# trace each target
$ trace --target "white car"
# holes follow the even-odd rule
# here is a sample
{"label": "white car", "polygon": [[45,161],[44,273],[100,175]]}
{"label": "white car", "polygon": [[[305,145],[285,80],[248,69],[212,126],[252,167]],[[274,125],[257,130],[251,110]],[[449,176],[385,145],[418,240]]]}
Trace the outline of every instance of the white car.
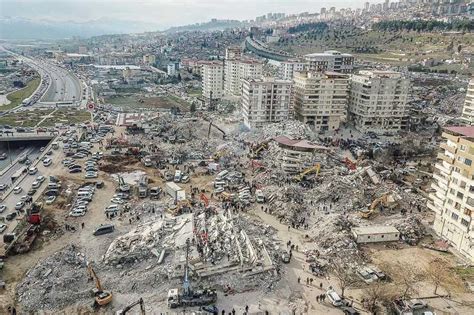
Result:
{"label": "white car", "polygon": [[13,190],[14,194],[18,194],[22,192],[22,187],[18,186],[15,186]]}
{"label": "white car", "polygon": [[35,189],[39,188],[40,187],[42,183],[38,181],[34,181],[32,184],[32,188]]}
{"label": "white car", "polygon": [[85,174],[85,177],[86,179],[91,178],[97,178],[98,176],[97,172],[89,172]]}
{"label": "white car", "polygon": [[17,210],[21,210],[24,206],[26,204],[22,201],[18,202],[17,202],[15,206],[16,211]]}
{"label": "white car", "polygon": [[0,213],[4,212],[6,209],[6,205],[2,204],[1,206],[0,204]]}
{"label": "white car", "polygon": [[117,204],[123,204],[125,201],[119,198],[112,198],[111,201],[112,203]]}
{"label": "white car", "polygon": [[41,183],[45,181],[45,177],[41,175],[37,177],[36,181],[40,182]]}
{"label": "white car", "polygon": [[28,174],[33,175],[35,175],[37,173],[38,169],[35,167],[30,167],[28,170]]}
{"label": "white car", "polygon": [[48,205],[51,205],[56,200],[56,196],[49,196],[46,200],[46,202],[44,202]]}
{"label": "white car", "polygon": [[6,224],[1,223],[0,226],[0,233],[2,233],[6,230],[7,226]]}
{"label": "white car", "polygon": [[0,191],[1,191],[5,190],[8,186],[5,184],[0,184]]}
{"label": "white car", "polygon": [[69,216],[76,217],[83,216],[85,215],[85,211],[83,210],[77,209],[73,209],[69,214]]}

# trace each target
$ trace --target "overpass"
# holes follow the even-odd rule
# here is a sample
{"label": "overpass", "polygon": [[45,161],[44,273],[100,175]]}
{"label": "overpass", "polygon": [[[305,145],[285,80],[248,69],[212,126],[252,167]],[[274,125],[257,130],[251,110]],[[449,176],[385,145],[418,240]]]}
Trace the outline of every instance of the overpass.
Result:
{"label": "overpass", "polygon": [[51,140],[56,137],[56,134],[53,134],[49,132],[32,133],[6,132],[8,133],[3,132],[5,133],[0,134],[0,142],[4,142],[25,141],[40,141]]}
{"label": "overpass", "polygon": [[278,61],[285,61],[289,59],[295,58],[295,56],[293,56],[285,52],[281,51],[276,51],[272,49],[271,49],[261,42],[252,38],[248,35],[245,40],[245,47],[250,51],[251,51],[259,56],[269,59],[275,60]]}

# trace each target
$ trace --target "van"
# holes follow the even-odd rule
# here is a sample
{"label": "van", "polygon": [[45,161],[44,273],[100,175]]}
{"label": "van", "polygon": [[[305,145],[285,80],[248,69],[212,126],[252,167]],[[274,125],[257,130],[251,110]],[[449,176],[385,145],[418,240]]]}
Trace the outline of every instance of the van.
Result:
{"label": "van", "polygon": [[49,158],[47,158],[43,160],[43,166],[47,167],[51,165],[52,164],[52,160]]}
{"label": "van", "polygon": [[329,290],[326,292],[326,296],[332,305],[336,307],[339,307],[343,305],[342,299],[340,297],[334,290]]}
{"label": "van", "polygon": [[35,167],[30,167],[28,170],[28,174],[33,175],[37,173],[38,169]]}
{"label": "van", "polygon": [[151,188],[150,189],[150,198],[157,198],[155,199],[159,198],[161,192],[161,188],[159,187],[153,187]]}
{"label": "van", "polygon": [[216,179],[218,181],[220,181],[226,178],[229,172],[226,170],[224,170],[217,174]]}
{"label": "van", "polygon": [[107,224],[99,226],[94,232],[93,235],[96,236],[111,233],[113,232],[115,228],[114,225],[108,224]]}

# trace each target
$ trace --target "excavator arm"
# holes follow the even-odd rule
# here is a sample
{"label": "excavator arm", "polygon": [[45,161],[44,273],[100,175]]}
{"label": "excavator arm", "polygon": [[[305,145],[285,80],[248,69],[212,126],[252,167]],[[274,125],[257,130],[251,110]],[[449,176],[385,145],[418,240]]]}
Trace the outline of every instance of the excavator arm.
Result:
{"label": "excavator arm", "polygon": [[140,305],[140,313],[141,315],[145,315],[145,310],[144,303],[142,298],[138,299],[140,300],[134,302],[126,307],[124,309],[117,312],[117,315],[124,315],[134,307],[137,305]]}

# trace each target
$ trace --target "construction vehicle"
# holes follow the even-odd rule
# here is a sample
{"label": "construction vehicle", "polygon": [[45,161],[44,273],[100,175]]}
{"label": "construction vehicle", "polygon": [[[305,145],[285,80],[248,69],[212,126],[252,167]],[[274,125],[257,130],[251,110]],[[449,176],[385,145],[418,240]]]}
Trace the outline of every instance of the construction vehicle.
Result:
{"label": "construction vehicle", "polygon": [[12,253],[17,254],[22,254],[28,252],[31,248],[34,242],[38,235],[39,231],[39,226],[31,224],[29,224],[29,225],[25,232],[18,236],[17,240],[12,249]]}
{"label": "construction vehicle", "polygon": [[138,194],[139,198],[146,198],[148,195],[148,183],[149,181],[147,176],[145,175],[144,175],[140,177],[138,185]]}
{"label": "construction vehicle", "polygon": [[99,279],[92,266],[88,261],[87,264],[87,268],[89,280],[94,280],[95,283],[95,287],[92,291],[95,297],[95,300],[93,306],[96,308],[100,306],[104,306],[109,304],[112,300],[112,294],[110,291],[104,290]]}
{"label": "construction vehicle", "polygon": [[167,303],[169,308],[185,307],[190,306],[203,306],[212,304],[216,302],[217,298],[217,293],[213,290],[206,289],[204,290],[192,290],[189,277],[189,268],[188,264],[189,260],[189,253],[190,241],[188,238],[186,241],[186,259],[184,273],[183,286],[181,290],[177,288],[168,291]]}
{"label": "construction vehicle", "polygon": [[41,222],[41,217],[40,213],[43,207],[43,204],[40,202],[35,202],[35,204],[34,202],[29,210],[28,208],[28,219],[27,219],[30,224],[39,225]]}
{"label": "construction vehicle", "polygon": [[118,190],[122,192],[129,192],[130,190],[130,185],[126,184],[123,178],[119,175],[118,176],[119,185]]}
{"label": "construction vehicle", "polygon": [[259,156],[260,152],[268,148],[268,143],[269,143],[271,139],[268,139],[256,145],[251,148],[250,153],[250,158],[253,159],[261,157]]}
{"label": "construction vehicle", "polygon": [[382,210],[385,208],[391,208],[393,209],[398,203],[398,201],[393,194],[389,193],[386,193],[380,197],[375,199],[371,204],[368,209],[369,210],[364,210],[360,211],[360,216],[365,219],[369,219],[370,218],[375,214],[378,209]]}
{"label": "construction vehicle", "polygon": [[134,307],[138,305],[140,305],[140,315],[145,315],[145,309],[144,302],[142,298],[140,298],[140,299],[134,302],[127,306],[123,309],[116,312],[116,315],[124,315],[128,312]]}
{"label": "construction vehicle", "polygon": [[302,181],[305,177],[305,176],[315,172],[317,177],[318,175],[321,167],[320,163],[316,163],[315,165],[304,170],[299,174],[294,177],[294,180],[297,181]]}
{"label": "construction vehicle", "polygon": [[[209,126],[207,138],[208,137],[209,139],[211,131],[211,127],[215,127],[217,130],[221,132],[223,136],[222,135],[223,139],[226,139],[226,135],[225,131],[221,129],[221,128],[214,124],[212,120],[209,120]],[[206,120],[205,118],[204,120]]]}
{"label": "construction vehicle", "polygon": [[200,196],[200,200],[203,201],[204,205],[205,203],[205,207],[208,207],[209,205],[209,200],[207,196],[203,193],[201,193]]}

